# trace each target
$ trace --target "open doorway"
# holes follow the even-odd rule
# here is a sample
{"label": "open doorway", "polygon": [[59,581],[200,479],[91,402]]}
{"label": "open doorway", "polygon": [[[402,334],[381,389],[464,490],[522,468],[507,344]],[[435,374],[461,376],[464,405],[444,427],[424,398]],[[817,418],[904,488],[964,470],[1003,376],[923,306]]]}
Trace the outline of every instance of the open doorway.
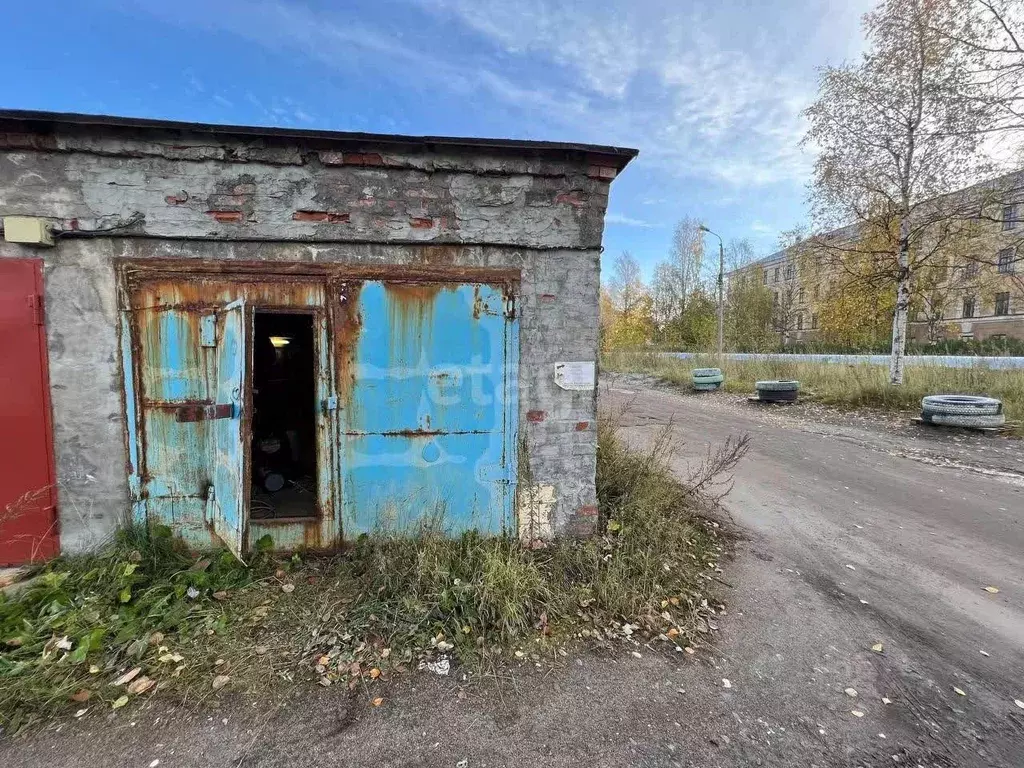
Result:
{"label": "open doorway", "polygon": [[317,516],[317,465],[315,419],[315,357],[312,315],[256,311],[254,318],[252,390],[253,417],[252,421],[250,518],[260,520],[308,518]]}

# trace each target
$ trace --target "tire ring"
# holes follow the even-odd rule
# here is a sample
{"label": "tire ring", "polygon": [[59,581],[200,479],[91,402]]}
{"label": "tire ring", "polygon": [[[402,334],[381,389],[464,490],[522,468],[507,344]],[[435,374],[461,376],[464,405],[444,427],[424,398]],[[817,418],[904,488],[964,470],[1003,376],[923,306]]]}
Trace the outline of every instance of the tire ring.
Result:
{"label": "tire ring", "polygon": [[697,391],[712,391],[717,390],[721,387],[719,383],[699,383],[695,382],[692,386],[693,389]]}
{"label": "tire ring", "polygon": [[931,413],[941,415],[997,415],[1003,412],[1002,405],[958,406],[936,406],[927,404],[922,406],[922,412]]}
{"label": "tire ring", "polygon": [[717,368],[695,368],[697,369],[692,369],[691,374],[694,378],[698,377],[722,375],[721,369]]}
{"label": "tire ring", "polygon": [[708,384],[719,384],[724,381],[724,377],[721,373],[717,375],[699,376],[693,376],[693,383]]}
{"label": "tire ring", "polygon": [[1000,400],[993,398],[965,395],[931,395],[923,398],[921,402],[922,410],[941,414],[958,415],[994,415],[1002,412],[1002,404]]}
{"label": "tire ring", "polygon": [[995,428],[1002,427],[1005,423],[1005,414],[987,415],[957,415],[933,414],[922,412],[922,420],[936,425],[971,428]]}
{"label": "tire ring", "polygon": [[798,391],[800,387],[799,381],[791,380],[768,380],[764,381],[757,381],[754,388],[759,391],[772,391],[779,392]]}

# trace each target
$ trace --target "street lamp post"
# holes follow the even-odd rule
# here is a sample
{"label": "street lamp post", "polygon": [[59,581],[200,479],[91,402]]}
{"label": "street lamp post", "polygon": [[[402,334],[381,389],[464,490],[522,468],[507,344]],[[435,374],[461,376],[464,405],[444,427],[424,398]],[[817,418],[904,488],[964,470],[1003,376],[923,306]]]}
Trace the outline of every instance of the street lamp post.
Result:
{"label": "street lamp post", "polygon": [[708,234],[715,236],[719,241],[719,266],[717,282],[718,292],[717,321],[717,353],[719,364],[721,364],[723,354],[724,342],[724,247],[722,239],[718,234],[712,231],[703,225],[699,225],[699,230]]}

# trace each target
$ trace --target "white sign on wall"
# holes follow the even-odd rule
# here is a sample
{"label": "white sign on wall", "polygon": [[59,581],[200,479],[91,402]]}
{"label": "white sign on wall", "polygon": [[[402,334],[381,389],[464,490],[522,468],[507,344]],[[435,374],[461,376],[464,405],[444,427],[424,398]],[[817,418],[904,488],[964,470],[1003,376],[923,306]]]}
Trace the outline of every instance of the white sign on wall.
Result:
{"label": "white sign on wall", "polygon": [[595,389],[596,370],[594,361],[582,361],[578,362],[555,362],[555,384],[563,389],[580,391],[591,390]]}

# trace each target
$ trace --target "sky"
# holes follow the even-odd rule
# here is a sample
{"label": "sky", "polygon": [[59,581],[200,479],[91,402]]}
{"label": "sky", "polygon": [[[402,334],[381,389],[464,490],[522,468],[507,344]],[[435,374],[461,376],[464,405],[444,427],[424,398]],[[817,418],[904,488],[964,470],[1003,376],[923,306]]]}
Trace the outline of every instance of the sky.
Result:
{"label": "sky", "polygon": [[748,237],[760,255],[775,250],[779,232],[807,220],[806,191],[814,156],[799,146],[805,127],[799,112],[814,98],[818,66],[856,57],[863,45],[859,22],[869,0],[380,0],[53,0],[45,4],[13,3],[5,9],[0,64],[5,75],[0,105],[9,108],[80,112],[207,122],[424,135],[479,136],[594,143],[638,148],[641,155],[613,182],[604,241],[604,268],[624,249],[638,258],[646,277],[670,253],[673,224],[683,216],[696,217],[727,240]]}

